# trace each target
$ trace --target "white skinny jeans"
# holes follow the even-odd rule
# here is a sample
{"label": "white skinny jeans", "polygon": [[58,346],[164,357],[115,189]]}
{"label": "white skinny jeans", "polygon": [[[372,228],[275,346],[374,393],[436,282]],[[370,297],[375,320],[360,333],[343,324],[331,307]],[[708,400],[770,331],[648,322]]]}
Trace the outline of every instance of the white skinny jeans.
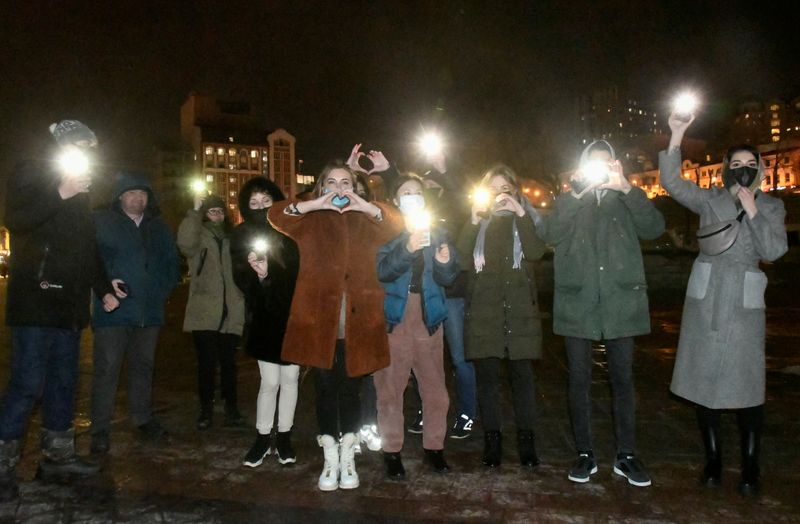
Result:
{"label": "white skinny jeans", "polygon": [[286,432],[292,429],[298,394],[298,384],[300,367],[296,365],[282,365],[258,360],[261,379],[260,387],[257,399],[257,415],[256,428],[260,434],[270,434],[274,423],[276,407],[278,407],[278,432]]}

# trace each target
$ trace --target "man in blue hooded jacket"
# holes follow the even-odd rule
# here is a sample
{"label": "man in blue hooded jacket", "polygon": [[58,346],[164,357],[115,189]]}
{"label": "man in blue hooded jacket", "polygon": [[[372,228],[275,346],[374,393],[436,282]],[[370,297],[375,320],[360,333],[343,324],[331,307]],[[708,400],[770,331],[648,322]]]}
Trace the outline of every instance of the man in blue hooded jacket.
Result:
{"label": "man in blue hooded jacket", "polygon": [[137,173],[123,172],[118,174],[112,202],[106,207],[95,212],[94,218],[100,254],[115,290],[122,299],[117,311],[103,314],[96,299],[92,322],[94,330],[93,374],[91,417],[92,453],[106,453],[110,446],[109,433],[121,367],[126,354],[128,358],[128,409],[131,420],[144,437],[156,440],[166,437],[167,432],[152,415],[152,384],[155,349],[160,329],[164,322],[166,301],[179,279],[178,255],[173,235],[168,226],[160,217],[150,184],[144,176]]}

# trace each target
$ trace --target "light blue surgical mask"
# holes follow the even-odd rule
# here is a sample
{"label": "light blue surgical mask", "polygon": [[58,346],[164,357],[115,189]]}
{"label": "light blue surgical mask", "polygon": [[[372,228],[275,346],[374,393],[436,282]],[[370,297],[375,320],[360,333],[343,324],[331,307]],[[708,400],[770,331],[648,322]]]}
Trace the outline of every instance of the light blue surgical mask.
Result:
{"label": "light blue surgical mask", "polygon": [[423,195],[402,195],[399,199],[399,209],[404,214],[412,214],[420,211],[425,208],[425,201]]}

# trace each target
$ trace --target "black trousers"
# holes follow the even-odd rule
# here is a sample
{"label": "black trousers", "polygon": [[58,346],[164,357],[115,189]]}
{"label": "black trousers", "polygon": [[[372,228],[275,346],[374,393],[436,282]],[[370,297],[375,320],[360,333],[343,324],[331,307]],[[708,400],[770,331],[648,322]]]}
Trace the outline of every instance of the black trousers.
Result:
{"label": "black trousers", "polygon": [[221,392],[226,404],[226,409],[235,409],[237,405],[237,369],[235,357],[235,352],[240,337],[233,334],[227,334],[216,331],[192,331],[198,362],[198,388],[201,410],[210,412],[213,408],[217,362],[220,368],[220,380]]}
{"label": "black trousers", "polygon": [[339,339],[336,343],[334,361],[332,369],[326,369],[314,368],[314,376],[316,392],[316,411],[320,435],[330,435],[337,439],[340,433],[357,433],[361,425],[361,414],[360,389],[362,377],[347,377],[345,361],[345,339]]}
{"label": "black trousers", "polygon": [[[633,453],[635,444],[635,392],[632,367],[634,348],[634,341],[632,337],[605,340],[606,352],[613,399],[613,418],[617,449],[617,453]],[[593,361],[592,352],[592,344],[590,340],[571,337],[565,337],[565,344],[569,365],[569,406],[576,447],[579,452],[592,451],[591,420],[591,390]]]}
{"label": "black trousers", "polygon": [[535,424],[535,384],[532,363],[531,359],[513,360],[508,360],[496,358],[482,358],[473,361],[475,368],[477,384],[477,396],[481,414],[484,431],[500,431],[502,427],[502,405],[500,399],[500,368],[503,361],[507,362],[512,393],[515,421],[518,431],[533,431]]}

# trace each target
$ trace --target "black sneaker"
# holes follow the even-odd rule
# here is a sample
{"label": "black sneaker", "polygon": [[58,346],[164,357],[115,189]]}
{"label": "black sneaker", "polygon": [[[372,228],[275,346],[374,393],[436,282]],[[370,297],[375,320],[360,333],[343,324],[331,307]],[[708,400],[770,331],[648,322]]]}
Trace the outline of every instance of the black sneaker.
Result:
{"label": "black sneaker", "polygon": [[407,432],[414,434],[423,434],[423,426],[422,411],[418,411],[418,413],[412,425],[407,428]]}
{"label": "black sneaker", "polygon": [[593,453],[591,452],[581,452],[569,472],[568,479],[571,481],[579,483],[585,483],[589,481],[591,475],[597,473],[598,469],[597,465],[594,459]]}
{"label": "black sneaker", "polygon": [[168,437],[168,432],[157,419],[152,418],[146,423],[138,426],[138,428],[142,437],[148,440],[157,441],[164,439]]}
{"label": "black sneaker", "polygon": [[99,455],[108,453],[110,449],[110,439],[108,431],[101,431],[91,435],[90,453]]}
{"label": "black sneaker", "polygon": [[631,485],[642,487],[651,486],[651,480],[649,475],[641,462],[632,454],[618,454],[613,470],[617,474],[626,478]]}
{"label": "black sneaker", "polygon": [[254,468],[262,464],[265,457],[271,453],[271,435],[258,434],[256,439],[251,448],[247,453],[243,461],[243,465]]}
{"label": "black sneaker", "polygon": [[457,439],[464,439],[470,436],[473,427],[474,421],[469,417],[465,414],[461,414],[459,418],[456,421],[451,431],[450,438]]}

